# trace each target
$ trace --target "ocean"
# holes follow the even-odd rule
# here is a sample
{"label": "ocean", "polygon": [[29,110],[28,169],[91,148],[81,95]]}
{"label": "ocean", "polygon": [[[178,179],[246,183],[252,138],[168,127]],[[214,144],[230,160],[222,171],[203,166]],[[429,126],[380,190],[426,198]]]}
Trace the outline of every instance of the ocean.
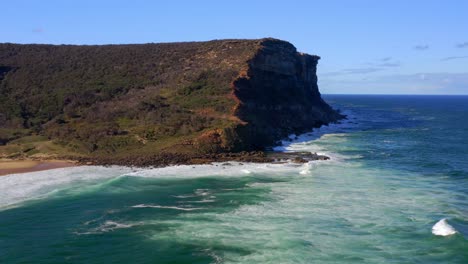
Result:
{"label": "ocean", "polygon": [[347,120],[295,137],[275,149],[287,151],[301,150],[322,153],[332,158],[328,161],[315,161],[304,164],[254,164],[233,162],[222,164],[139,169],[135,168],[90,166],[66,168],[0,177],[0,263],[426,263],[468,263],[468,96],[326,95],[325,100],[348,116]]}

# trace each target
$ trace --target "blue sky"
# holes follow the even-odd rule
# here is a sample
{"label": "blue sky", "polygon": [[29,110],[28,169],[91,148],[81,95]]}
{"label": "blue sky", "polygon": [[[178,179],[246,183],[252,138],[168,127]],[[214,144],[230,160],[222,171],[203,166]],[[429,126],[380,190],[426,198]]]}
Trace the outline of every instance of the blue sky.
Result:
{"label": "blue sky", "polygon": [[17,0],[1,2],[3,24],[0,30],[0,42],[66,44],[104,44],[188,41],[197,41],[228,38],[252,38],[273,37],[291,41],[300,51],[321,56],[318,71],[319,83],[322,93],[411,94],[468,94],[468,1],[461,0],[389,1],[332,1],[273,1],[238,0],[234,1],[182,1],[178,0],[166,1],[97,1],[46,1],[30,1]]}

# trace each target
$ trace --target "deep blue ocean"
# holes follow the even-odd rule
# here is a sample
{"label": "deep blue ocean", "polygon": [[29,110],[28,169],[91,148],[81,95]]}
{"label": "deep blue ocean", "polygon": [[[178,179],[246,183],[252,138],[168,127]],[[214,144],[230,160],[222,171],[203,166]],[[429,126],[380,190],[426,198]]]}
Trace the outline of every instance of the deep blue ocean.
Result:
{"label": "deep blue ocean", "polygon": [[303,150],[322,153],[331,157],[330,161],[316,161],[305,164],[241,164],[237,163],[145,169],[88,166],[59,169],[0,177],[0,263],[425,263],[468,263],[468,96],[417,96],[327,95],[324,99],[349,117],[340,124],[330,125],[300,136],[292,142],[286,141],[276,150]]}

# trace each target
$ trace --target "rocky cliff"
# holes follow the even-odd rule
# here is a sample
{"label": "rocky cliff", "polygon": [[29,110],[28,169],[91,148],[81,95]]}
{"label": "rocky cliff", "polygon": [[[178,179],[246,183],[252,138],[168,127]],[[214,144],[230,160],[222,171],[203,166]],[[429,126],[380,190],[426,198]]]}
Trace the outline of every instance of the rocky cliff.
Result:
{"label": "rocky cliff", "polygon": [[298,134],[337,120],[341,117],[322,100],[317,84],[316,68],[319,57],[297,52],[295,47],[291,43],[269,39],[262,41],[261,47],[249,61],[247,71],[242,73],[233,83],[234,94],[240,100],[234,114],[247,123],[246,128],[248,141],[245,147],[260,148],[266,145],[271,145],[274,141],[293,133]]}
{"label": "rocky cliff", "polygon": [[0,153],[4,156],[28,156],[41,155],[95,157],[112,155],[116,156],[138,156],[159,153],[214,153],[262,150],[291,133],[300,133],[334,121],[342,117],[322,100],[317,85],[316,67],[319,57],[297,52],[293,44],[275,39],[254,40],[222,40],[199,42],[129,45],[72,46],[0,44],[0,145]]}

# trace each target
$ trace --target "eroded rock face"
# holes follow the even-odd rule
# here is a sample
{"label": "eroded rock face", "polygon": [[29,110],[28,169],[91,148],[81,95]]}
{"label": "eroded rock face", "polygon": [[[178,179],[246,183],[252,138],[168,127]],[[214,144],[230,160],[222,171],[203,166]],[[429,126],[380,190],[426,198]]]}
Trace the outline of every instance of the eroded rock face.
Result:
{"label": "eroded rock face", "polygon": [[338,120],[342,117],[322,100],[317,84],[317,77],[316,73],[317,63],[320,57],[297,52],[295,47],[290,43],[273,39],[267,39],[262,42],[262,46],[248,63],[248,70],[233,82],[234,93],[240,102],[235,111],[235,115],[248,124],[238,130],[243,139],[244,149],[249,147],[256,148],[261,148],[268,145],[272,145],[275,141],[292,133],[302,133],[313,128]]}

